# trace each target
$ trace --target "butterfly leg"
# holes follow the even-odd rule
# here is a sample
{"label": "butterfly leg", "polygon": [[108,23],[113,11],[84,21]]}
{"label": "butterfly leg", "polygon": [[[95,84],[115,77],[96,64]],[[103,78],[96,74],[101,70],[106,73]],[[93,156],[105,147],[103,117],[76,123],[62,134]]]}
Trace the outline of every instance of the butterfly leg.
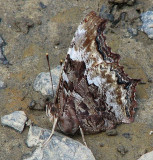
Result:
{"label": "butterfly leg", "polygon": [[81,135],[82,137],[83,142],[87,148],[87,143],[86,143],[83,131],[81,127],[79,125]]}
{"label": "butterfly leg", "polygon": [[54,119],[52,131],[49,137],[42,146],[43,149],[48,143],[51,139],[54,133],[57,122],[58,118],[54,117]]}

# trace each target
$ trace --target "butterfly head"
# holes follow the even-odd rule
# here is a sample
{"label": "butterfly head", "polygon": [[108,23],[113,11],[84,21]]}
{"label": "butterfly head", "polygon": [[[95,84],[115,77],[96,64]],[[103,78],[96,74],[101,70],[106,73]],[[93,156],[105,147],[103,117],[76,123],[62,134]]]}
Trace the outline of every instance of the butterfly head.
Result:
{"label": "butterfly head", "polygon": [[46,114],[50,119],[51,121],[55,120],[53,119],[58,117],[58,110],[56,106],[54,105],[56,104],[51,103],[47,103],[46,106]]}

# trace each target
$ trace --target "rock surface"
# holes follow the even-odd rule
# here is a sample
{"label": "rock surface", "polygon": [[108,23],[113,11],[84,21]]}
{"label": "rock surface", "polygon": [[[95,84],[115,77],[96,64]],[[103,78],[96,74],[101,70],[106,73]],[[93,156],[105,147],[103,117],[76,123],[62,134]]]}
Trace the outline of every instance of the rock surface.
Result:
{"label": "rock surface", "polygon": [[26,158],[25,160],[35,160],[33,159],[40,160],[47,160],[51,159],[58,160],[95,160],[95,159],[92,153],[89,148],[88,148],[82,144],[74,140],[56,132],[54,134],[51,140],[42,148],[41,149],[42,144],[46,141],[52,131],[48,130],[35,126],[30,126],[30,127],[27,140],[27,145],[28,147],[32,147],[37,146],[36,150],[34,152],[30,158]]}
{"label": "rock surface", "polygon": [[2,117],[1,118],[1,123],[3,126],[7,126],[13,128],[21,133],[23,131],[25,124],[27,120],[27,118],[24,112],[25,111],[16,111],[8,115],[6,115]]}
{"label": "rock surface", "polygon": [[147,34],[150,39],[153,39],[153,11],[148,11],[142,14],[141,15],[141,19],[143,23],[142,28],[141,26],[141,30]]}
{"label": "rock surface", "polygon": [[138,160],[152,160],[153,158],[153,151],[150,152],[145,154],[141,156]]}
{"label": "rock surface", "polygon": [[[39,74],[36,78],[34,82],[34,87],[35,91],[39,91],[44,95],[53,95],[51,83],[50,74],[49,72],[45,73],[46,72],[43,72]],[[60,74],[61,72],[61,67],[60,65],[55,68],[51,70],[53,83],[54,94],[55,94],[57,86],[58,86]]]}

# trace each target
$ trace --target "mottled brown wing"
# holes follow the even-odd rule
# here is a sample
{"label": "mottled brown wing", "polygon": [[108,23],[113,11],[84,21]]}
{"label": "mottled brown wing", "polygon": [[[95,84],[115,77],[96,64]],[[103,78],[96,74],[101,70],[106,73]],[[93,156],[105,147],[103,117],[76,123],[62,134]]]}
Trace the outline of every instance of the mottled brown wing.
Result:
{"label": "mottled brown wing", "polygon": [[56,95],[55,101],[55,105],[59,111],[59,119],[58,124],[60,128],[64,133],[73,134],[77,131],[80,125],[84,132],[85,133],[96,133],[108,129],[113,128],[117,124],[122,123],[129,123],[133,121],[133,117],[135,112],[134,109],[136,107],[135,94],[135,88],[137,84],[138,80],[129,78],[124,72],[122,67],[118,63],[120,56],[117,54],[112,53],[110,48],[106,45],[105,38],[103,34],[105,27],[106,21],[98,16],[94,12],[90,12],[80,24],[71,43],[63,69],[58,89]]}

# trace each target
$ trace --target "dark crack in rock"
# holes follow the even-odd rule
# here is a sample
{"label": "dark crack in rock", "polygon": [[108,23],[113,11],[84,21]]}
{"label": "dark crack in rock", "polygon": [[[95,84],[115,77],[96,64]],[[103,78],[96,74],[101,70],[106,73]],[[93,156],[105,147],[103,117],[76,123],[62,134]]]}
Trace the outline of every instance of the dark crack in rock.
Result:
{"label": "dark crack in rock", "polygon": [[137,1],[135,0],[108,0],[109,3],[116,4],[122,4],[131,5],[129,6],[135,5],[133,4]]}
{"label": "dark crack in rock", "polygon": [[0,35],[0,64],[8,65],[9,63],[9,62],[6,57],[3,53],[4,53],[4,47],[6,44],[6,43]]}

